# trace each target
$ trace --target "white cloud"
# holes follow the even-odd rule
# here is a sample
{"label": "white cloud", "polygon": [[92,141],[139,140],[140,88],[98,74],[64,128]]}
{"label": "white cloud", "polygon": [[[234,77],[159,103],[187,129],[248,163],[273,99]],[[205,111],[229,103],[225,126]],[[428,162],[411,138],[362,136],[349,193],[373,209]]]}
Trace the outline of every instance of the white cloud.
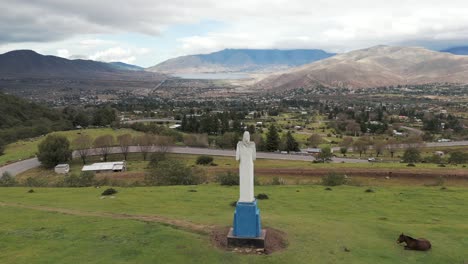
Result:
{"label": "white cloud", "polygon": [[150,50],[145,48],[138,48],[134,49],[130,48],[123,48],[119,46],[114,47],[99,51],[89,56],[89,59],[94,60],[107,62],[111,62],[118,61],[126,63],[134,63],[137,56],[140,56],[149,53]]}
{"label": "white cloud", "polygon": [[64,58],[69,58],[70,56],[70,52],[66,49],[58,49],[57,52],[57,56]]}
{"label": "white cloud", "polygon": [[[166,30],[172,30],[174,25],[197,23],[201,21],[217,21],[226,26],[212,31],[195,33],[185,32],[174,44],[170,53],[179,55],[210,52],[225,48],[322,48],[329,51],[339,52],[381,44],[400,44],[404,43],[416,45],[443,46],[468,40],[468,1],[464,0],[353,0],[242,0],[230,1],[208,0],[102,0],[98,1],[92,0],[44,0],[38,1],[22,0],[12,1],[0,0],[1,15],[0,20],[0,50],[5,50],[10,47],[25,47],[48,51],[52,48],[37,44],[41,42],[53,43],[53,53],[60,49],[67,49],[72,55],[85,54],[91,57],[105,60],[118,58],[129,61],[143,57],[137,46],[123,43],[104,40],[95,36],[108,34],[141,33],[153,36],[164,34]],[[164,55],[152,54],[152,57],[160,57]]]}

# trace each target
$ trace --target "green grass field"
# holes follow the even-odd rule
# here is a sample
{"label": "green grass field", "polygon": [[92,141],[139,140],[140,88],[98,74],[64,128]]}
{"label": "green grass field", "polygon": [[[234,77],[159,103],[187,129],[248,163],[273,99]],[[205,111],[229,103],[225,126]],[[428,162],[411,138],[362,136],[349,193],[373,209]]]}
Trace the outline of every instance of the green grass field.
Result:
{"label": "green grass field", "polygon": [[[29,140],[23,140],[7,145],[5,150],[5,154],[0,156],[0,166],[8,163],[32,157],[36,154],[38,144],[46,137],[40,137]],[[115,138],[119,135],[129,133],[133,135],[138,135],[139,132],[129,129],[120,129],[116,130],[109,128],[101,128],[97,129],[90,129],[76,130],[64,131],[49,133],[54,134],[62,135],[68,138],[71,142],[79,135],[78,133],[86,134],[90,135],[93,139],[99,136],[107,134],[113,135]]]}
{"label": "green grass field", "polygon": [[[256,186],[256,193],[267,193],[271,199],[259,201],[264,226],[275,228],[287,232],[288,249],[265,256],[245,255],[223,251],[212,246],[208,235],[165,224],[124,219],[115,219],[103,213],[114,213],[130,215],[154,215],[206,225],[230,226],[234,209],[228,204],[238,198],[238,187],[224,187],[212,184],[196,186],[119,188],[115,199],[100,199],[101,188],[35,188],[35,193],[27,193],[28,188],[0,188],[0,263],[319,263],[390,263],[423,263],[427,264],[462,263],[468,261],[468,231],[466,203],[468,193],[465,188],[449,188],[441,191],[439,187],[374,187],[375,193],[364,192],[368,187],[341,186],[329,191],[318,185],[286,186]],[[434,248],[429,252],[406,251],[394,242],[401,232],[431,240]],[[52,209],[57,208],[96,213],[92,216],[42,211],[33,207]],[[344,252],[344,246],[351,252]],[[188,192],[193,188],[198,192]]]}

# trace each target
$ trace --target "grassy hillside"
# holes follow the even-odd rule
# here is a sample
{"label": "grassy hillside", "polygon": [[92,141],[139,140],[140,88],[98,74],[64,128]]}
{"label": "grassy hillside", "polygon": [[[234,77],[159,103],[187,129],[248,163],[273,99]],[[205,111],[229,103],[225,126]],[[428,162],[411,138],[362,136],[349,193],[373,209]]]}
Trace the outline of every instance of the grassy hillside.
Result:
{"label": "grassy hillside", "polygon": [[[22,159],[26,159],[32,157],[36,154],[38,144],[46,137],[39,137],[34,139],[22,140],[18,141],[7,145],[5,149],[5,154],[0,156],[0,166],[4,164]],[[99,136],[108,134],[112,135],[116,137],[123,134],[129,133],[133,135],[138,135],[142,133],[129,129],[120,129],[116,130],[109,128],[101,128],[97,129],[90,129],[76,130],[53,132],[49,134],[53,134],[62,135],[68,138],[71,143],[79,134],[85,134],[89,135],[93,139]]]}
{"label": "grassy hillside", "polygon": [[51,131],[60,130],[64,130],[72,128],[71,122],[65,119],[62,113],[56,110],[21,99],[17,97],[0,93],[0,138],[7,142],[12,142],[18,139],[27,138],[45,134]]}
{"label": "grassy hillside", "polygon": [[[175,220],[175,226],[170,224],[170,219],[208,226],[231,226],[234,208],[228,204],[238,197],[238,188],[213,185],[197,186],[118,188],[119,192],[114,199],[100,199],[101,188],[35,188],[35,193],[27,193],[28,188],[2,188],[0,200],[0,238],[0,263],[46,263],[57,262],[90,263],[320,263],[378,263],[382,264],[405,263],[463,263],[468,260],[467,213],[465,202],[468,198],[468,192],[463,188],[450,188],[444,191],[434,187],[374,187],[375,193],[364,192],[368,187],[334,186],[332,191],[326,191],[323,186],[256,186],[256,193],[267,193],[271,199],[259,201],[264,226],[275,228],[287,232],[288,249],[267,256],[241,255],[225,251],[212,247],[209,235],[179,227]],[[429,252],[406,251],[394,242],[401,232],[418,237],[424,237],[432,241],[433,249]],[[154,216],[144,221],[127,219],[136,215]],[[157,223],[162,216],[166,224]],[[192,188],[198,192],[189,192]],[[116,217],[123,214],[127,217]]]}

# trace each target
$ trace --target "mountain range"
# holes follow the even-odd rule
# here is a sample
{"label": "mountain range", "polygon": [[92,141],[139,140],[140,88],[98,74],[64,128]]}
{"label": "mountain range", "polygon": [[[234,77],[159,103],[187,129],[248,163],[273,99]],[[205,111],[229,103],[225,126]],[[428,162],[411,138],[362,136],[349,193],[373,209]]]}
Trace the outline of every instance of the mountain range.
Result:
{"label": "mountain range", "polygon": [[323,85],[329,87],[364,88],[411,84],[440,83],[468,83],[468,56],[459,56],[448,53],[434,51],[418,47],[375,46],[370,48],[353,51],[337,55],[333,57],[271,75],[256,83],[255,87],[260,89],[285,90],[299,88],[308,88]]}
{"label": "mountain range", "polygon": [[440,52],[444,52],[451,53],[457,55],[468,55],[468,46],[458,46],[460,47],[455,47],[443,50]]}
{"label": "mountain range", "polygon": [[71,60],[55,56],[46,55],[42,55],[31,50],[15,50],[0,55],[0,76],[10,78],[62,78],[85,79],[108,79],[147,78],[161,77],[161,74],[141,71],[135,71],[137,66],[130,65],[122,63],[108,63],[81,59]]}
{"label": "mountain range", "polygon": [[326,52],[322,50],[312,49],[279,50],[275,49],[226,49],[214,53],[183,56],[167,60],[152,67],[147,68],[148,71],[167,73],[205,73],[228,72],[240,72],[273,71],[298,66],[327,58],[336,54]]}

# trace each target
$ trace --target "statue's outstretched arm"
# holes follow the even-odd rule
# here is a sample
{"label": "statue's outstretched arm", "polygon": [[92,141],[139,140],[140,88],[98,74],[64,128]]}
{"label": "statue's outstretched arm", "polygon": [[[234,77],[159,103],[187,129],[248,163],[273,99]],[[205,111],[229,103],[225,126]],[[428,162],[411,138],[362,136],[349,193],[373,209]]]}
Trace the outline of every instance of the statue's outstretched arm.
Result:
{"label": "statue's outstretched arm", "polygon": [[240,159],[240,154],[239,147],[237,144],[236,151],[236,161],[239,161]]}

